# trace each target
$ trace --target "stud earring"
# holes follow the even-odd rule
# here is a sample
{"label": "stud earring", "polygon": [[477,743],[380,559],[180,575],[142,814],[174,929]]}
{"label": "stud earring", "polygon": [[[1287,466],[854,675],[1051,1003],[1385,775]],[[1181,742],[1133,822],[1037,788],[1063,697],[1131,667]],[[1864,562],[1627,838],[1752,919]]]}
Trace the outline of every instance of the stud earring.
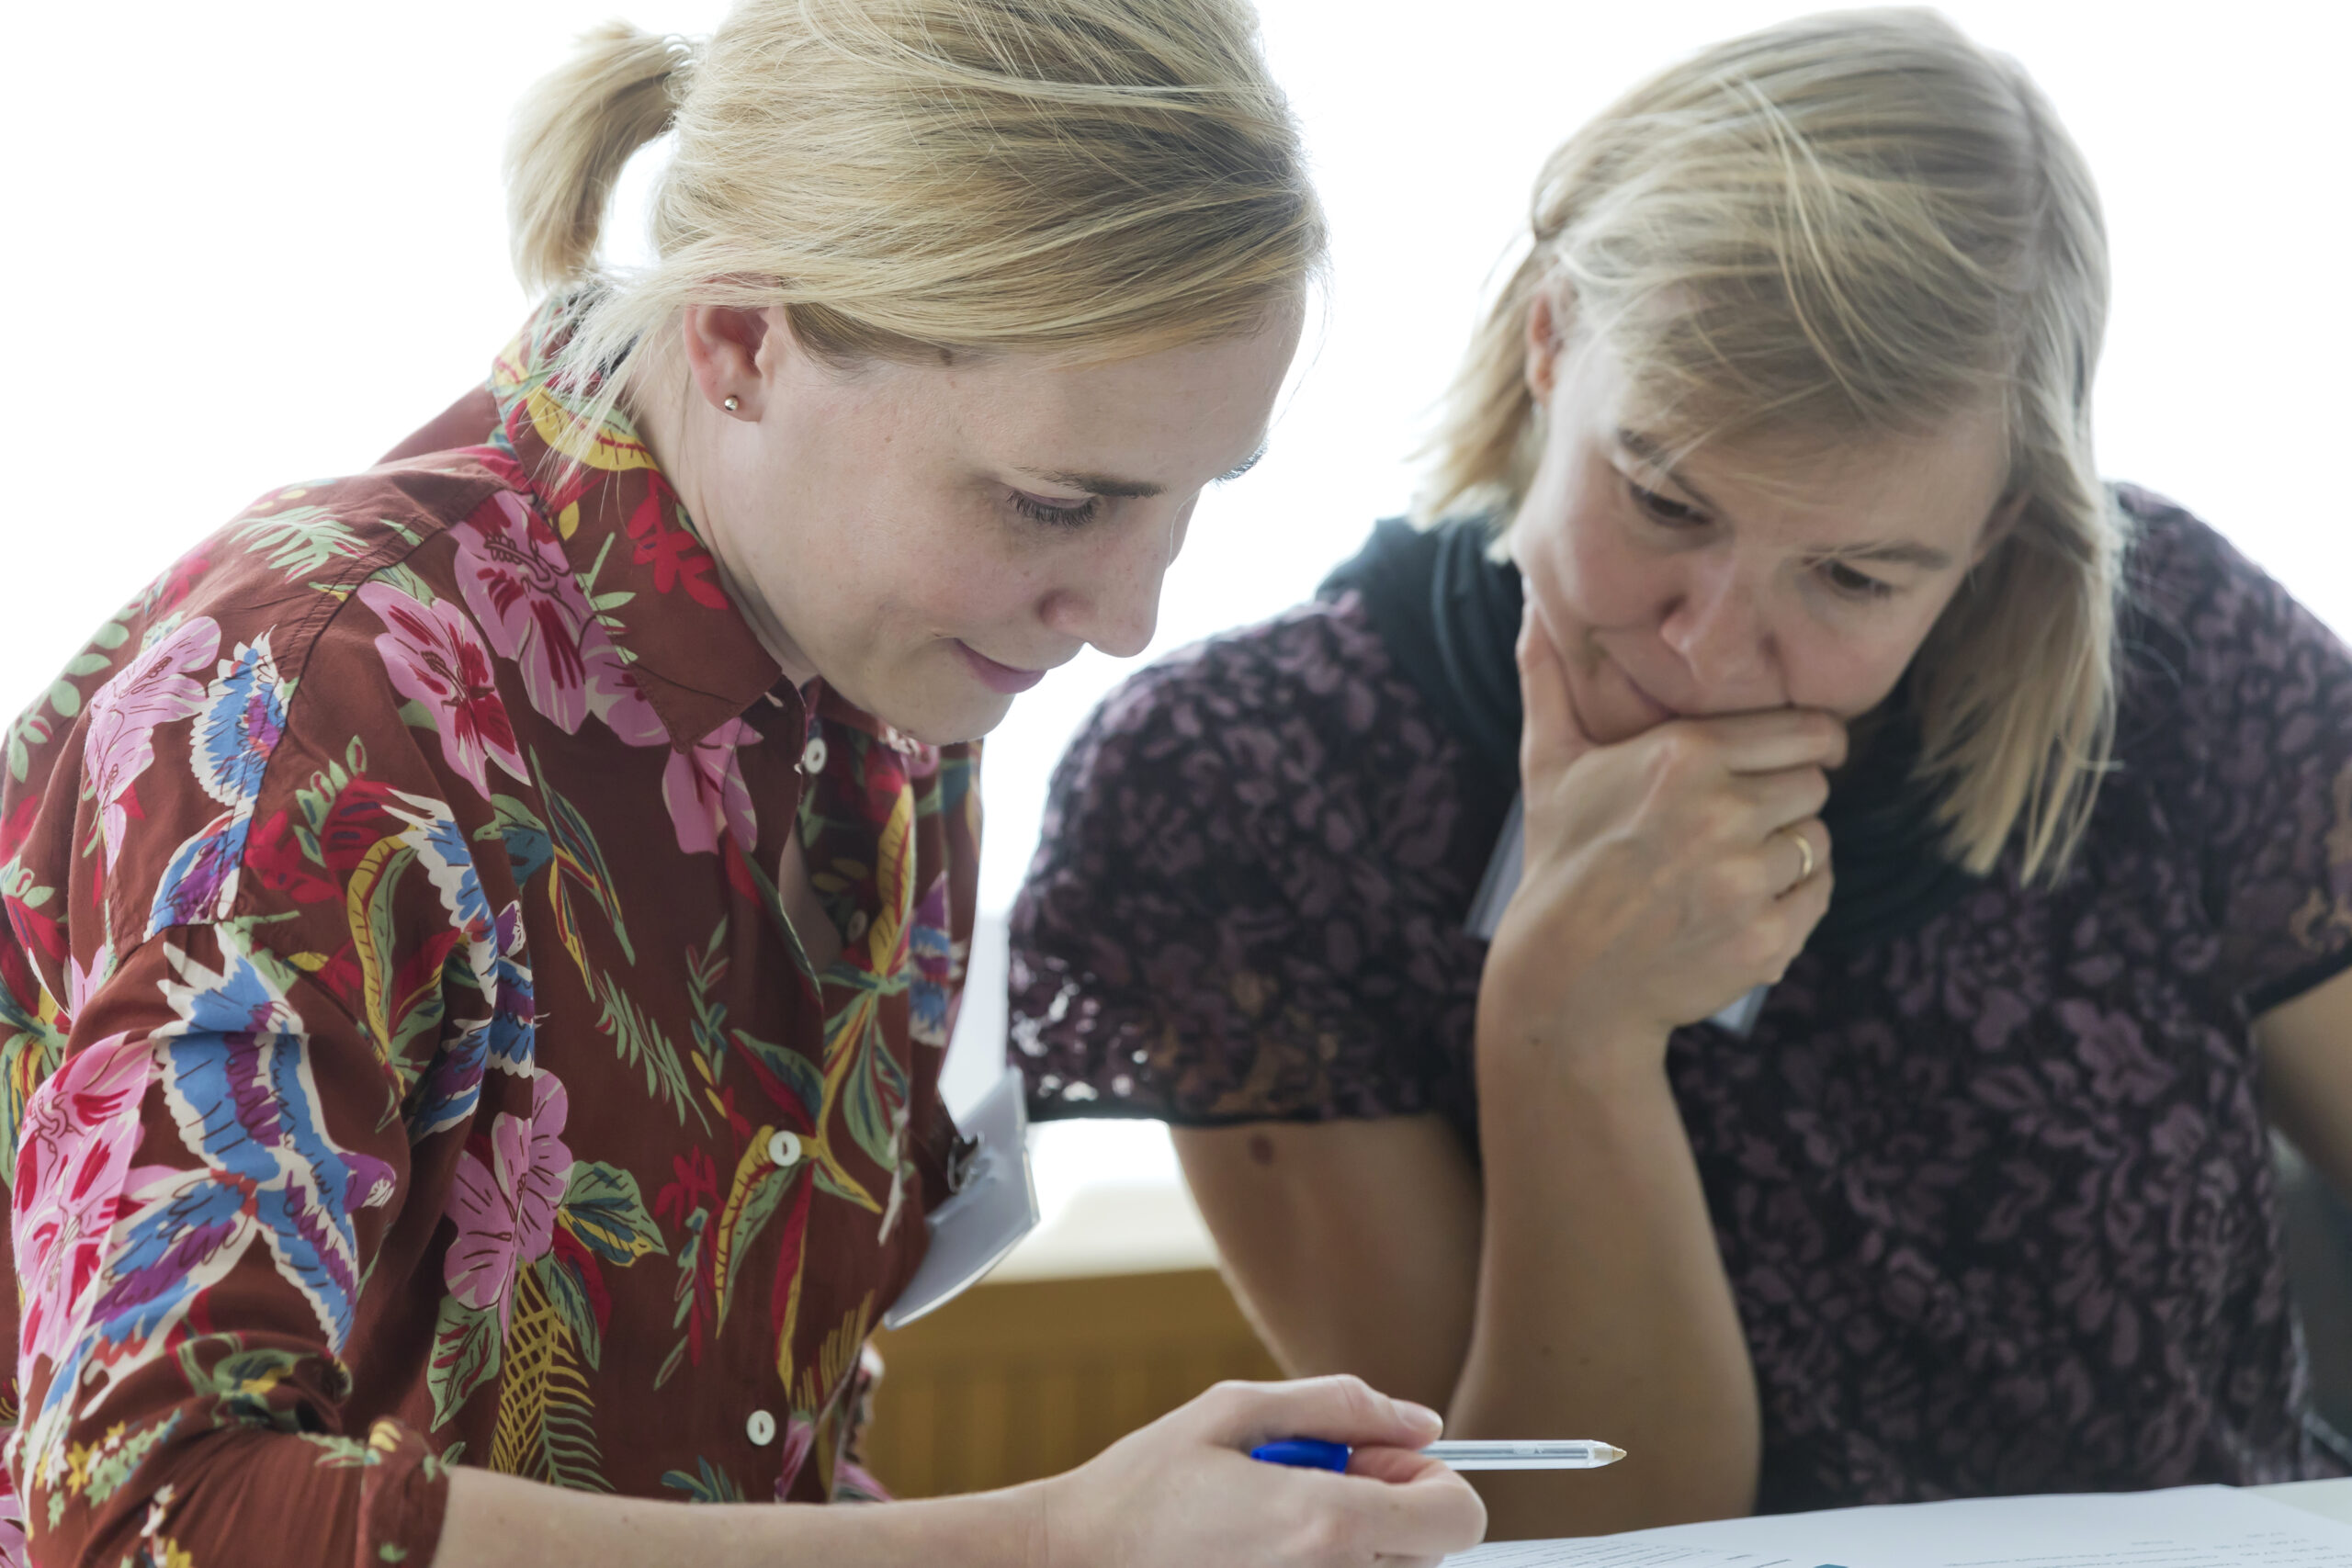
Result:
{"label": "stud earring", "polygon": [[738,412],[741,406],[740,397],[730,394],[723,400],[722,407],[730,413]]}

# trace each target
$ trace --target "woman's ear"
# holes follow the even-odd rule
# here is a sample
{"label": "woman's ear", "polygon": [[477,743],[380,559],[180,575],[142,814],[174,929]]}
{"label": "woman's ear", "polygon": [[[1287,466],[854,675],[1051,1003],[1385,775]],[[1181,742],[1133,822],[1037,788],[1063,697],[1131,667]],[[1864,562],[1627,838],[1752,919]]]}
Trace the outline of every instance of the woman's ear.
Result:
{"label": "woman's ear", "polygon": [[779,331],[768,310],[689,304],[683,312],[680,337],[689,370],[697,389],[709,404],[738,418],[756,420],[763,404],[766,378],[763,360],[774,356],[773,335]]}
{"label": "woman's ear", "polygon": [[1525,340],[1525,379],[1531,393],[1539,405],[1548,403],[1557,389],[1562,375],[1568,337],[1566,314],[1547,286],[1537,289],[1527,312]]}

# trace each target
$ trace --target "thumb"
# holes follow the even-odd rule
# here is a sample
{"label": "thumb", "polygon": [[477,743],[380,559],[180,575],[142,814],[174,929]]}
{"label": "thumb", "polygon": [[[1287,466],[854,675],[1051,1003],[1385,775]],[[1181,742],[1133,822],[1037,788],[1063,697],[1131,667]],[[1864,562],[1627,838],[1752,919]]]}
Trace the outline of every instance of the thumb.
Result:
{"label": "thumb", "polygon": [[1526,602],[1516,651],[1523,709],[1521,757],[1523,784],[1561,772],[1596,747],[1577,715],[1566,677],[1566,665],[1532,595]]}

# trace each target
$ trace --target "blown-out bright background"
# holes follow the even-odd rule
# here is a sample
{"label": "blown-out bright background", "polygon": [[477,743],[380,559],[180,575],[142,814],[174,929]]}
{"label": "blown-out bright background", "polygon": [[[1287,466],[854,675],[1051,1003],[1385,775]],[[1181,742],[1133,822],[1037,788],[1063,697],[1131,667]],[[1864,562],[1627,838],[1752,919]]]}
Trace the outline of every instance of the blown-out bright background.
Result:
{"label": "blown-out bright background", "polygon": [[[0,624],[0,709],[17,709],[110,611],[166,561],[271,485],[360,467],[476,379],[528,306],[507,268],[498,160],[512,101],[584,28],[618,12],[654,31],[707,31],[724,0],[405,0],[399,6],[131,3],[96,9],[35,2],[12,28],[0,130],[8,181],[0,255],[14,346],[0,401],[16,444]],[[2060,0],[1957,0],[1944,9],[1978,37],[2021,58],[2045,85],[2099,174],[2113,241],[2116,304],[2098,400],[2103,466],[2196,507],[2340,630],[2352,630],[2352,487],[2338,476],[2352,421],[2352,313],[2346,307],[2349,130],[2339,64],[2352,51],[2352,11],[2312,4],[2131,5]],[[1155,654],[1294,603],[1412,489],[1408,455],[1521,217],[1544,152],[1643,73],[1701,44],[1802,9],[1781,0],[1262,0],[1269,52],[1302,118],[1335,232],[1335,282],[1259,468],[1204,500],[1185,556],[1170,573]],[[984,909],[1009,906],[1035,841],[1047,773],[1066,738],[1124,667],[1089,654],[1024,697],[989,747]],[[1048,1207],[1090,1179],[1166,1179],[1172,1168],[1158,1128],[1093,1123],[1053,1130],[1039,1149]],[[983,952],[955,1066],[956,1093],[978,1084],[1001,1042],[1001,966]],[[622,254],[642,250],[640,167],[609,231]]]}

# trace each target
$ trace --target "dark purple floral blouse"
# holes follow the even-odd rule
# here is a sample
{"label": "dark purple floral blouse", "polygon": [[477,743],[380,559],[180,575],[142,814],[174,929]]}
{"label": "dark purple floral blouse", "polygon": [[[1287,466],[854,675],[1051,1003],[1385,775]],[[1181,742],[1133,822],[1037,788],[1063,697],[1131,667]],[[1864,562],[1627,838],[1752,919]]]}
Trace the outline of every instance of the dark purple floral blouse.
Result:
{"label": "dark purple floral blouse", "polygon": [[[2129,657],[2117,761],[2083,849],[2055,888],[2021,888],[2013,864],[1911,932],[1838,956],[1801,955],[1746,1039],[1707,1023],[1676,1032],[1668,1058],[1759,1379],[1766,1437],[1758,1507],[1770,1511],[1988,1494],[2271,1482],[2346,1472],[2308,1411],[2303,1348],[2288,1292],[2251,1018],[2352,964],[2352,660],[2336,637],[2210,529],[2161,500],[2124,491],[2138,530],[2130,579],[2143,638]],[[1349,596],[1183,650],[1132,680],[1097,712],[1057,774],[1041,850],[1012,921],[1013,1035],[1039,1116],[1130,1115],[1192,1124],[1442,1112],[1476,1145],[1473,1010],[1485,948],[1463,926],[1515,781],[1479,778]]]}

